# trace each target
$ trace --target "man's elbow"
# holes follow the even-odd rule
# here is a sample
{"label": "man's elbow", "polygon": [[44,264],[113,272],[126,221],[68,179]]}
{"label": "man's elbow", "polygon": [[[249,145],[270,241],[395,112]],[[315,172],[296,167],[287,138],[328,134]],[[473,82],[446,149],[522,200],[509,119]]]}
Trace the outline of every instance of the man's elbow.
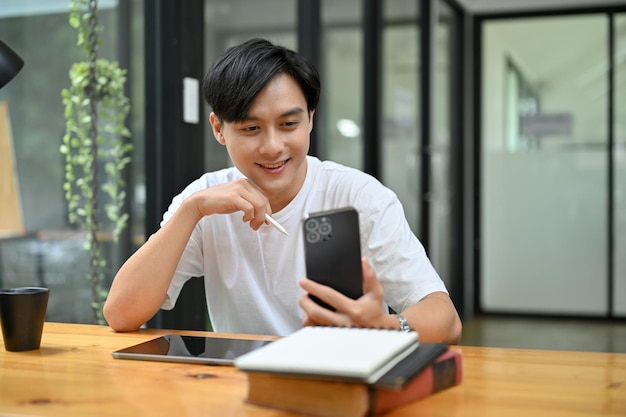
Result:
{"label": "man's elbow", "polygon": [[136,323],[129,321],[127,315],[117,311],[108,304],[105,304],[103,310],[103,315],[105,319],[108,324],[114,331],[119,332],[128,332],[138,330],[141,324],[137,325]]}
{"label": "man's elbow", "polygon": [[462,335],[462,323],[458,314],[454,314],[453,322],[452,327],[451,325],[447,343],[456,345],[460,342]]}

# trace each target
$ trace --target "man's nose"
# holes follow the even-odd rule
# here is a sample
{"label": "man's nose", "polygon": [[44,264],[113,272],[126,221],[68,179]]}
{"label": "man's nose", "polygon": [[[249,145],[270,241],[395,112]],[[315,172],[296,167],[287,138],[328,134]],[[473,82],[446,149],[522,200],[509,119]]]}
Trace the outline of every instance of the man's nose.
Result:
{"label": "man's nose", "polygon": [[269,129],[264,136],[259,150],[261,154],[268,155],[273,155],[281,152],[283,147],[283,143],[282,138],[279,132],[274,129]]}

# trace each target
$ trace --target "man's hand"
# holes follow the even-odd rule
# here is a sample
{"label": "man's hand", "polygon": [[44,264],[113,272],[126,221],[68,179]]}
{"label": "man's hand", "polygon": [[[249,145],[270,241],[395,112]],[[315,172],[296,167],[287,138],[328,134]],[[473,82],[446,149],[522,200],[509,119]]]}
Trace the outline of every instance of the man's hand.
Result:
{"label": "man's hand", "polygon": [[227,214],[243,211],[243,222],[250,222],[250,227],[254,230],[258,230],[262,225],[267,223],[265,218],[265,214],[271,215],[272,212],[269,201],[259,187],[247,179],[243,178],[226,183],[207,188],[196,193],[190,197],[195,205],[197,213],[198,219],[208,215],[217,214]]}
{"label": "man's hand", "polygon": [[[384,291],[373,269],[366,258],[362,258],[363,278],[363,287],[364,295],[357,300],[353,300],[331,288],[307,279],[300,280],[300,285],[306,292],[300,299],[299,304],[305,313],[304,326],[318,325],[324,326],[379,328],[399,330],[399,323],[396,317],[388,314],[383,308]],[[435,292],[425,296],[418,302],[410,306],[400,313],[407,318],[412,329],[418,332],[420,340],[424,342],[445,342],[451,344],[459,343],[462,331],[462,324],[452,301],[446,292]],[[309,294],[314,295],[335,308],[334,312],[320,306],[308,297]]]}
{"label": "man's hand", "polygon": [[[300,285],[306,292],[300,299],[299,304],[305,313],[304,326],[314,325],[348,327],[389,328],[393,325],[393,319],[383,311],[384,292],[374,270],[369,264],[366,257],[361,258],[363,274],[363,296],[356,300],[350,298],[331,288],[308,279],[301,280]],[[309,294],[317,297],[328,304],[334,307],[336,311],[332,311],[322,307],[309,298]]]}

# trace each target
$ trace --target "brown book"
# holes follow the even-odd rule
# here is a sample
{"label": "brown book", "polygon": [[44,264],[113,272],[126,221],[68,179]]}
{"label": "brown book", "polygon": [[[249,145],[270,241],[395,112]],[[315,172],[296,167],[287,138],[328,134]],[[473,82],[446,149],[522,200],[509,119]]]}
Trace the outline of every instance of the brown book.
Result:
{"label": "brown book", "polygon": [[462,380],[462,356],[458,350],[447,350],[400,389],[383,388],[372,384],[326,379],[301,377],[268,372],[247,372],[249,383],[247,402],[258,405],[320,417],[362,417],[379,415],[397,407],[460,384]]}

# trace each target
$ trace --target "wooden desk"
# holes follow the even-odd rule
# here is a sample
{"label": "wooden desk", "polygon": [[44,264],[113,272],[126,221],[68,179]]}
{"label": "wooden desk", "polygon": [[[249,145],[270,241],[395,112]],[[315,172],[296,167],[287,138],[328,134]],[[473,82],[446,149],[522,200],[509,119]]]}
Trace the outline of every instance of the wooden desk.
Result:
{"label": "wooden desk", "polygon": [[[133,417],[137,416],[270,417],[285,417],[294,415],[243,403],[247,387],[245,375],[231,367],[220,367],[112,359],[112,351],[167,333],[203,334],[191,331],[145,330],[131,333],[117,334],[105,326],[46,323],[40,350],[28,352],[7,352],[0,345],[0,416],[107,416]],[[626,416],[626,354],[615,354],[466,347],[453,347],[462,350],[464,358],[464,380],[461,385],[392,411],[387,417],[458,416],[494,417],[526,416],[535,417]]]}

